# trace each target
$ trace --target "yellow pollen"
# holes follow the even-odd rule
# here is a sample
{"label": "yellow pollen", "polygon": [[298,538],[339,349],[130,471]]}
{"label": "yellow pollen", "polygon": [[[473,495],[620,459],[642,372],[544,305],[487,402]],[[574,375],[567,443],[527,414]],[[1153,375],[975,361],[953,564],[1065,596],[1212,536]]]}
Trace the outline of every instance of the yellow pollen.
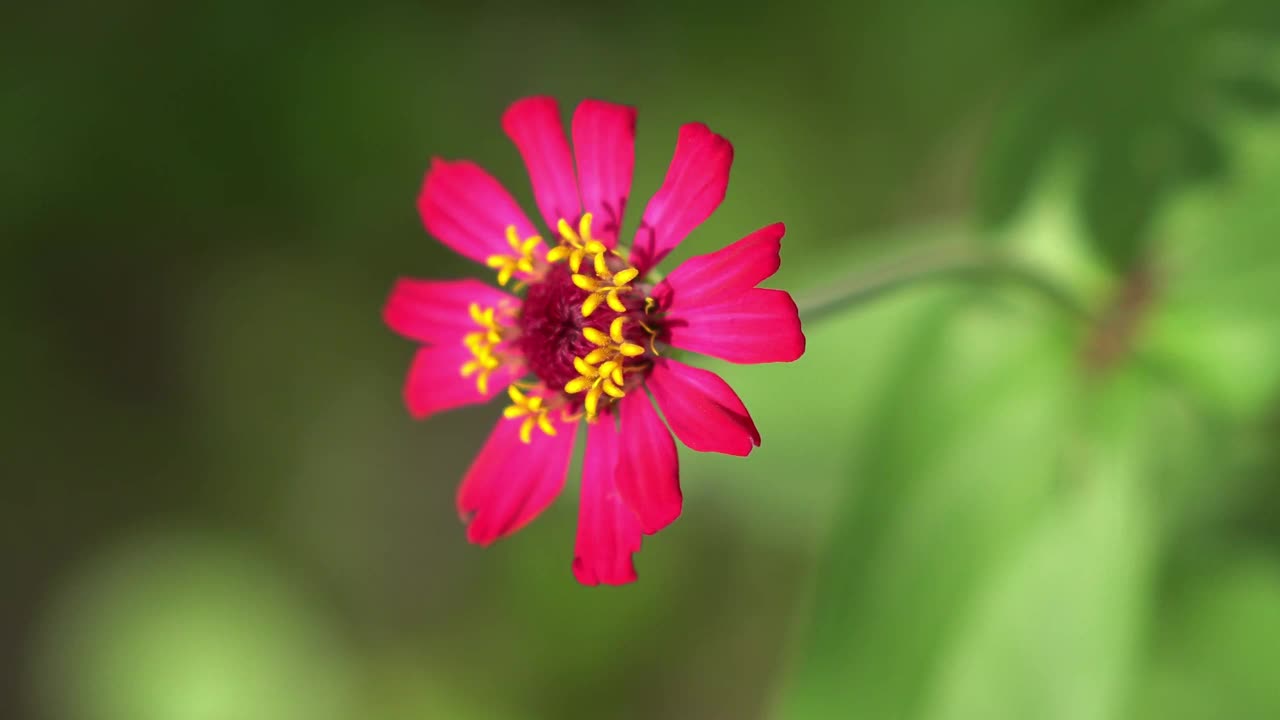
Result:
{"label": "yellow pollen", "polygon": [[604,396],[616,399],[625,398],[625,359],[642,356],[646,352],[643,346],[627,341],[625,335],[625,318],[620,317],[613,320],[608,335],[595,328],[584,328],[583,334],[586,339],[597,347],[585,356],[574,358],[573,365],[579,376],[565,384],[564,391],[569,394],[577,394],[585,391],[584,408],[588,421],[593,421],[598,415],[600,403]]}
{"label": "yellow pollen", "polygon": [[[583,334],[586,339],[601,350],[622,355],[626,357],[637,357],[645,353],[643,346],[627,341],[625,335],[625,317],[618,317],[613,320],[610,326],[610,331],[608,335],[592,327],[583,328]],[[592,354],[600,351],[596,350]]]}
{"label": "yellow pollen", "polygon": [[[567,260],[571,271],[574,284],[590,294],[583,303],[583,316],[588,317],[602,304],[606,303],[617,312],[626,312],[626,307],[619,295],[632,289],[629,284],[638,277],[639,271],[623,262],[618,254],[591,235],[592,213],[584,213],[576,229],[565,219],[559,219],[557,229],[561,239],[561,243],[546,253],[546,261],[552,264]],[[610,267],[610,258],[616,259],[615,265],[624,264],[623,269],[614,274]],[[595,276],[581,273],[584,263],[588,259]]]}
{"label": "yellow pollen", "polygon": [[555,436],[557,431],[549,416],[549,410],[545,406],[542,397],[537,395],[527,395],[514,385],[508,386],[508,394],[512,404],[504,408],[503,414],[506,419],[513,419],[524,418],[519,430],[519,435],[522,442],[528,444],[532,442],[532,432],[535,427],[548,436]]}
{"label": "yellow pollen", "polygon": [[601,277],[608,277],[608,257],[615,254],[605,245],[591,236],[591,226],[593,218],[592,213],[584,213],[576,230],[563,217],[557,224],[557,230],[561,237],[561,244],[547,252],[546,260],[551,264],[567,259],[572,272],[578,273],[585,259],[590,259],[592,265]]}
{"label": "yellow pollen", "polygon": [[580,274],[574,274],[571,281],[579,288],[591,294],[583,301],[582,311],[583,317],[588,317],[602,304],[607,303],[610,308],[619,313],[627,312],[627,308],[620,298],[621,293],[632,290],[630,283],[638,276],[639,271],[631,266],[610,275],[606,267],[606,274],[598,279]]}
{"label": "yellow pollen", "polygon": [[494,346],[502,340],[501,327],[495,320],[495,308],[491,307],[482,309],[476,302],[469,305],[469,312],[473,321],[483,329],[466,335],[464,341],[468,347],[473,348],[483,345]]}
{"label": "yellow pollen", "polygon": [[463,379],[476,375],[476,383],[478,392],[483,395],[488,395],[488,381],[491,374],[501,366],[501,360],[493,354],[494,349],[502,340],[502,329],[495,317],[495,308],[481,308],[477,303],[472,303],[469,308],[471,319],[482,328],[464,336],[463,341],[474,357],[462,365],[460,372]]}
{"label": "yellow pollen", "polygon": [[487,349],[480,350],[472,347],[475,357],[461,367],[461,377],[467,378],[474,374],[479,373],[476,379],[477,391],[483,395],[488,395],[488,381],[491,374],[501,366],[501,362],[489,353]]}
{"label": "yellow pollen", "polygon": [[512,225],[507,228],[506,233],[507,241],[515,255],[494,254],[487,258],[486,264],[490,267],[498,270],[498,280],[500,285],[505,286],[515,272],[532,273],[534,269],[534,249],[543,241],[540,236],[535,235],[521,241],[516,227]]}

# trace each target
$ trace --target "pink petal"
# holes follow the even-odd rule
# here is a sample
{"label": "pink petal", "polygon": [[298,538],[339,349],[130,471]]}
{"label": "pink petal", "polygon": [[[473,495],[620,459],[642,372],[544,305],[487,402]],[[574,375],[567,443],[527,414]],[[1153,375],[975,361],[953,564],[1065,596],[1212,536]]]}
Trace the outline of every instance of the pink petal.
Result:
{"label": "pink petal", "polygon": [[717,452],[744,457],[761,443],[760,435],[748,411],[731,387],[715,373],[668,359],[658,359],[646,383],[675,435],[689,448],[702,452]]}
{"label": "pink petal", "polygon": [[775,273],[780,265],[780,242],[786,227],[780,222],[756,231],[742,239],[715,252],[688,258],[671,272],[655,292],[655,297],[666,308],[678,297],[680,303],[687,307],[713,303],[724,299],[726,294],[752,288]]}
{"label": "pink petal", "polygon": [[496,180],[480,167],[468,161],[450,162],[434,158],[425,179],[418,201],[418,208],[427,231],[447,246],[466,257],[483,264],[492,254],[509,255],[513,252],[506,237],[507,228],[514,225],[522,239],[535,235],[536,231],[513,198]]}
{"label": "pink petal", "polygon": [[805,341],[796,305],[789,294],[780,290],[756,288],[734,295],[731,299],[711,305],[699,306],[686,304],[681,297],[675,296],[668,310],[665,325],[667,332],[665,339],[671,346],[737,363],[791,362],[797,359],[804,353]]}
{"label": "pink petal", "polygon": [[558,221],[563,218],[573,225],[579,217],[581,210],[570,148],[566,138],[557,102],[551,97],[530,97],[515,102],[507,109],[502,119],[503,128],[522,155],[530,176],[537,204],[548,226],[554,234]]}
{"label": "pink petal", "polygon": [[407,338],[427,344],[460,342],[464,335],[481,329],[470,316],[470,307],[473,302],[483,308],[492,307],[512,311],[518,308],[519,300],[478,280],[432,281],[401,278],[395,284],[383,311],[383,319],[392,330]]}
{"label": "pink petal", "polygon": [[722,201],[726,193],[733,156],[733,148],[729,142],[702,124],[694,123],[681,126],[674,156],[662,186],[650,200],[635,238],[630,260],[643,274],[655,266],[695,228],[710,216]]}
{"label": "pink petal", "polygon": [[636,390],[620,402],[620,450],[615,480],[620,495],[637,515],[643,533],[653,534],[670,524],[681,514],[682,504],[676,448],[671,434],[654,409],[649,399],[642,390]]}
{"label": "pink petal", "polygon": [[478,390],[475,376],[464,378],[461,374],[461,367],[474,357],[470,350],[459,341],[455,344],[442,345],[419,349],[415,355],[403,389],[404,400],[409,411],[415,418],[422,419],[439,412],[467,405],[483,403],[505,389],[515,377],[517,369],[507,366],[501,367],[490,376],[487,393],[483,394]]}
{"label": "pink petal", "polygon": [[464,519],[469,518],[467,537],[470,542],[485,545],[516,531],[532,520],[555,499],[562,489],[572,453],[578,423],[557,423],[557,435],[549,436],[536,429],[529,444],[523,443],[518,436],[522,419],[500,419],[485,444],[467,472],[457,495],[458,510]]}
{"label": "pink petal", "polygon": [[613,483],[618,451],[618,437],[612,418],[605,418],[589,426],[579,509],[579,517],[572,568],[575,578],[584,585],[618,585],[634,582],[637,578],[632,556],[640,550],[642,538],[641,527],[634,513],[621,499]]}
{"label": "pink petal", "polygon": [[611,248],[616,245],[632,180],[636,118],[636,108],[589,99],[579,104],[572,119],[572,132],[583,210],[593,214],[592,234]]}

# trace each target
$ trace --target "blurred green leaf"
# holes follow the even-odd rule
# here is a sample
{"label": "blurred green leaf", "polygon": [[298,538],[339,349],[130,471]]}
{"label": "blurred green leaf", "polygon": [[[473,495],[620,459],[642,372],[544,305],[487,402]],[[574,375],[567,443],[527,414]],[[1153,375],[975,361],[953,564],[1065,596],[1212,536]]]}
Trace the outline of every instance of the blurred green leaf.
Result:
{"label": "blurred green leaf", "polygon": [[1087,394],[1075,434],[1062,439],[1070,450],[1061,467],[1062,487],[1031,533],[1021,540],[1009,562],[994,571],[964,617],[942,662],[937,687],[924,716],[935,720],[1044,718],[1081,719],[1126,718],[1153,570],[1154,526],[1146,479],[1157,466],[1169,424],[1161,421],[1160,394],[1145,377],[1119,377],[1109,387]]}
{"label": "blurred green leaf", "polygon": [[[869,383],[883,391],[883,402],[858,401],[867,419],[856,421],[849,498],[837,512],[827,557],[821,565],[813,611],[779,715],[788,718],[828,717],[833,706],[850,716],[909,718],[1130,718],[1137,704],[1150,703],[1144,641],[1156,599],[1166,533],[1183,527],[1186,505],[1222,491],[1221,479],[1237,470],[1234,441],[1280,391],[1279,264],[1271,230],[1279,226],[1280,136],[1253,123],[1229,127],[1246,160],[1233,184],[1185,195],[1156,218],[1165,245],[1144,273],[1157,277],[1111,361],[1095,366],[1084,352],[1141,275],[1130,274],[1115,288],[1078,252],[1085,234],[1062,209],[1071,163],[1057,158],[1004,239],[1016,256],[1062,280],[1098,307],[1096,316],[1082,326],[996,287],[938,292],[903,325],[892,358]],[[1263,683],[1244,682],[1242,717],[1270,717]],[[1253,616],[1265,623],[1270,601],[1257,600]],[[1202,700],[1231,689],[1219,683],[1205,690]],[[902,296],[889,304],[923,302]]]}
{"label": "blurred green leaf", "polygon": [[979,214],[989,225],[1010,221],[1027,197],[1037,175],[1047,167],[1047,159],[1063,147],[1082,152],[1087,170],[1080,180],[1079,203],[1096,252],[1115,269],[1125,269],[1144,256],[1152,240],[1151,222],[1169,194],[1190,183],[1222,174],[1230,166],[1215,122],[1229,106],[1264,112],[1275,91],[1275,74],[1257,63],[1238,60],[1259,55],[1250,49],[1266,46],[1254,8],[1268,5],[1264,0],[1212,0],[1154,3],[1112,11],[1050,63],[1033,72],[1008,101],[990,139],[979,183]]}
{"label": "blurred green leaf", "polygon": [[1257,68],[1253,68],[1236,76],[1228,78],[1224,84],[1224,92],[1235,102],[1247,109],[1256,113],[1273,113],[1280,110],[1280,86],[1274,78]]}
{"label": "blurred green leaf", "polygon": [[514,720],[537,717],[526,709],[516,710],[503,706],[503,696],[492,693],[478,693],[459,683],[449,669],[427,665],[415,656],[418,650],[414,648],[411,652],[403,654],[390,653],[386,656],[367,662],[368,685],[361,711],[351,715],[352,720],[359,718],[376,718],[380,720],[421,720],[425,718],[446,718],[450,720]]}
{"label": "blurred green leaf", "polygon": [[1280,392],[1280,274],[1280,244],[1275,239],[1280,220],[1280,133],[1258,124],[1232,125],[1241,153],[1239,174],[1229,185],[1196,191],[1168,210],[1159,224],[1163,248],[1156,261],[1160,282],[1142,352],[1199,394],[1202,402],[1235,418],[1257,417]]}
{"label": "blurred green leaf", "polygon": [[68,720],[208,720],[216,717],[244,720],[337,720],[351,716],[352,684],[347,655],[323,612],[280,571],[234,540],[158,534],[141,538],[102,557],[66,586],[46,623],[38,681],[46,714]]}
{"label": "blurred green leaf", "polygon": [[1104,377],[1090,376],[1076,359],[1077,334],[1022,303],[998,295],[943,299],[910,330],[915,338],[880,378],[885,400],[870,412],[869,442],[860,443],[852,474],[859,481],[836,520],[826,559],[820,567],[815,607],[780,718],[819,718],[838,706],[854,717],[935,718],[1125,718],[1158,542],[1151,481],[1165,482],[1196,467],[1202,452],[1177,393],[1133,366]]}
{"label": "blurred green leaf", "polygon": [[1253,555],[1229,559],[1221,554],[1213,559],[1214,568],[1203,568],[1180,596],[1155,619],[1154,656],[1133,717],[1155,720],[1215,720],[1219,718],[1258,720],[1280,716],[1280,684],[1275,683],[1275,669],[1280,666],[1280,577],[1274,556]]}
{"label": "blurred green leaf", "polygon": [[987,575],[1002,564],[1052,497],[1061,445],[1050,441],[1065,430],[1070,397],[1071,336],[1036,303],[1019,296],[976,297],[962,290],[947,290],[934,296],[902,330],[906,339],[873,381],[879,395],[859,424],[851,475],[857,482],[836,519],[826,560],[820,566],[815,611],[781,717],[824,717],[824,708],[841,707],[852,717],[909,717],[920,710],[938,658],[956,627],[958,609],[968,606]]}

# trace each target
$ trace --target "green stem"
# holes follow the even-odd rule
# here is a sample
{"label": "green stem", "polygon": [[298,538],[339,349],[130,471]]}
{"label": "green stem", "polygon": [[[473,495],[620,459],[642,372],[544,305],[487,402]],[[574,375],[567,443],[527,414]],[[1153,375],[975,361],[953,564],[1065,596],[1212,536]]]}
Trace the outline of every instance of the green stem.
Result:
{"label": "green stem", "polygon": [[915,256],[886,263],[868,270],[862,270],[800,299],[798,303],[802,317],[808,323],[869,302],[894,291],[928,281],[951,281],[1014,284],[1033,291],[1066,314],[1085,320],[1091,314],[1069,291],[1041,272],[1023,263],[992,251],[965,246],[951,246],[935,249]]}

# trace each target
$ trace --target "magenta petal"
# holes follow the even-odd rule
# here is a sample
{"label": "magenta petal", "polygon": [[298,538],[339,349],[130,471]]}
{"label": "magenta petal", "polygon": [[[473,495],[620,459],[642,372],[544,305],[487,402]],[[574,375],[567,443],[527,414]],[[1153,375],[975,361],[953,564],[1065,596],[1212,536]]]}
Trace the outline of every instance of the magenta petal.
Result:
{"label": "magenta petal", "polygon": [[474,357],[470,350],[459,341],[455,344],[436,346],[419,349],[415,355],[403,389],[404,400],[409,411],[415,418],[422,419],[439,412],[467,405],[485,402],[506,388],[515,377],[515,369],[508,367],[499,368],[489,377],[488,392],[483,394],[478,390],[475,377],[465,378],[461,376],[461,367]]}
{"label": "magenta petal", "polygon": [[537,205],[553,235],[558,222],[562,218],[575,224],[581,212],[571,152],[564,130],[558,104],[555,99],[548,97],[530,97],[515,102],[503,114],[502,123],[504,130],[514,143],[522,156],[530,176]]}
{"label": "magenta petal", "polygon": [[677,296],[666,316],[667,342],[675,347],[737,363],[789,362],[797,359],[804,353],[805,341],[796,305],[789,294],[780,290],[756,288],[733,295],[730,299],[715,304],[702,306],[685,306]]}
{"label": "magenta petal", "polygon": [[535,235],[536,231],[513,198],[496,180],[480,167],[468,161],[451,162],[435,159],[427,174],[418,201],[419,212],[428,232],[444,244],[465,257],[483,263],[492,255],[511,255],[506,233],[508,226],[515,226],[522,239]]}
{"label": "magenta petal", "polygon": [[761,443],[760,435],[748,411],[732,388],[715,373],[668,359],[658,359],[647,383],[673,432],[689,448],[702,452],[717,452],[744,457]]}
{"label": "magenta petal", "polygon": [[621,499],[614,485],[614,475],[618,459],[618,436],[612,418],[605,418],[589,426],[579,509],[579,517],[572,568],[575,578],[584,585],[618,585],[634,582],[637,578],[632,556],[640,550],[642,538],[641,527],[634,513]]}
{"label": "magenta petal", "polygon": [[593,214],[592,235],[610,247],[616,246],[619,229],[621,225],[632,181],[636,119],[636,108],[589,99],[579,104],[572,119],[572,132],[583,210]]}
{"label": "magenta petal", "polygon": [[513,311],[518,307],[519,299],[474,279],[450,281],[431,281],[404,278],[397,280],[383,311],[383,319],[391,329],[403,336],[424,343],[457,343],[468,333],[481,329],[471,317],[470,306],[474,303],[483,308],[491,307]]}
{"label": "magenta petal", "polygon": [[618,465],[615,480],[620,495],[635,513],[645,534],[653,534],[670,524],[681,514],[682,504],[676,448],[671,433],[659,417],[646,394],[640,390],[635,390],[620,402],[620,429],[621,435]]}
{"label": "magenta petal", "polygon": [[670,309],[673,304],[688,307],[715,303],[732,293],[752,288],[775,273],[780,265],[780,242],[786,227],[781,223],[775,223],[754,232],[742,239],[715,252],[688,258],[672,271],[656,290],[654,296],[665,308]]}
{"label": "magenta petal", "polygon": [[535,429],[530,444],[523,443],[518,436],[522,420],[501,419],[467,472],[459,489],[457,501],[459,512],[464,519],[469,518],[467,537],[470,542],[485,545],[516,531],[532,520],[553,501],[562,489],[573,449],[577,423],[557,423],[557,435],[549,436]]}
{"label": "magenta petal", "polygon": [[644,274],[655,266],[695,228],[710,216],[722,201],[726,193],[733,156],[733,146],[725,139],[698,122],[681,126],[674,156],[662,185],[649,202],[636,235],[629,261]]}

